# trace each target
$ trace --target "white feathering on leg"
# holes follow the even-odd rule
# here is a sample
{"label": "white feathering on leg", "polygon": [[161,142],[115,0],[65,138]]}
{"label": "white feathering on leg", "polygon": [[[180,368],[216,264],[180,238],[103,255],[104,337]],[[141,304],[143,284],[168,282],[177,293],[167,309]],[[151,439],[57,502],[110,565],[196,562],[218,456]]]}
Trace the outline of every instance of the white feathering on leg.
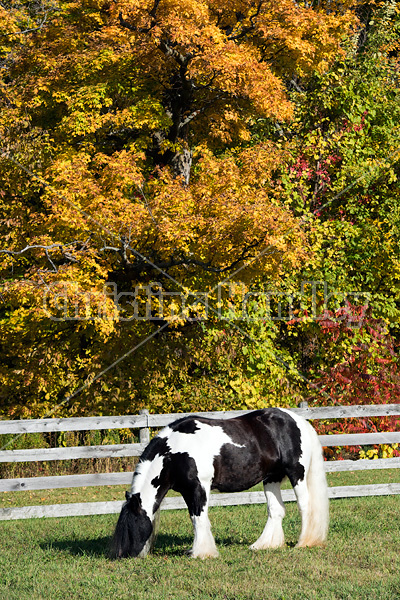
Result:
{"label": "white feathering on leg", "polygon": [[285,510],[280,489],[280,483],[264,484],[264,491],[268,506],[268,519],[262,534],[256,542],[249,547],[253,550],[258,550],[270,548],[275,548],[283,546],[284,542],[284,535],[282,525],[282,521],[285,514]]}

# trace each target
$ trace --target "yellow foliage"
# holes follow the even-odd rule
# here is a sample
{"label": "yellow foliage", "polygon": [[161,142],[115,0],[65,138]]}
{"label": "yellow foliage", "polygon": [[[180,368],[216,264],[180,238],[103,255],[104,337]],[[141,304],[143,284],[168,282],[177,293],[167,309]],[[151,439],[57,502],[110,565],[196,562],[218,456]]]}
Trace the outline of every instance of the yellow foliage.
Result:
{"label": "yellow foliage", "polygon": [[388,444],[384,444],[379,447],[379,449],[375,448],[371,448],[366,451],[362,449],[359,451],[359,455],[360,459],[372,459],[372,460],[380,458],[392,458],[394,454],[394,451],[398,449],[399,444],[395,443],[390,445]]}
{"label": "yellow foliage", "polygon": [[[40,415],[58,405],[60,414],[100,411],[102,402],[110,400],[116,413],[151,401],[153,409],[235,406],[255,407],[275,402],[276,374],[269,354],[260,373],[240,376],[231,350],[218,341],[213,346],[205,339],[201,353],[182,332],[190,309],[182,314],[181,300],[171,296],[162,315],[176,346],[151,339],[144,352],[111,374],[110,394],[96,375],[155,332],[154,323],[131,318],[147,304],[133,293],[159,278],[174,292],[204,292],[216,301],[215,285],[229,275],[249,286],[264,279],[279,285],[285,272],[293,272],[310,257],[300,221],[282,204],[280,184],[271,175],[285,157],[281,146],[252,138],[252,128],[262,119],[290,120],[294,112],[283,81],[294,74],[306,75],[325,68],[340,51],[341,38],[354,20],[349,10],[334,14],[327,6],[313,9],[289,0],[255,3],[250,0],[190,0],[132,1],[79,0],[65,3],[49,3],[50,18],[34,31],[19,35],[29,24],[29,9],[0,7],[0,57],[5,66],[0,75],[1,97],[0,132],[2,144],[0,208],[4,216],[1,224],[5,250],[0,259],[5,279],[1,292],[5,307],[0,318],[0,331],[6,355],[0,366],[0,381],[5,409],[13,416]],[[194,151],[189,183],[184,185],[174,169],[173,160]],[[217,366],[211,382],[202,371],[210,369],[209,352],[226,366],[222,377]],[[82,394],[71,407],[67,396],[82,388]],[[193,385],[192,371],[198,369],[199,386]],[[183,352],[189,353],[183,369],[179,367]],[[239,393],[227,384],[228,379],[236,382]]]}

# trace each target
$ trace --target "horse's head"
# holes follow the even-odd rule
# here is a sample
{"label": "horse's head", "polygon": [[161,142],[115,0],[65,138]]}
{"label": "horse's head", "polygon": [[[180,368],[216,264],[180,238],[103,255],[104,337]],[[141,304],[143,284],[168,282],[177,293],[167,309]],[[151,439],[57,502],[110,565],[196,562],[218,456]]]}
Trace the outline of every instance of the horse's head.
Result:
{"label": "horse's head", "polygon": [[147,512],[143,509],[139,492],[133,494],[126,491],[126,501],[123,506],[116,526],[113,541],[113,548],[112,555],[116,558],[122,558],[130,556],[135,557],[143,557],[148,553],[151,548],[153,537],[153,524]]}

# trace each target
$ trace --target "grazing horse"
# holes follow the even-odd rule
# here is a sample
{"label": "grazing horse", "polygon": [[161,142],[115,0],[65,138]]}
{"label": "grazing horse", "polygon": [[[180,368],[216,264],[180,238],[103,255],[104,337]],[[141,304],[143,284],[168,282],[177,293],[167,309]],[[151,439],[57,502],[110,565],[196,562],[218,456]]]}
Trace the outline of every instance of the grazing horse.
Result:
{"label": "grazing horse", "polygon": [[187,505],[194,528],[194,541],[190,556],[204,558],[218,555],[208,516],[208,505],[211,488],[227,493],[243,491],[262,481],[268,507],[268,519],[261,536],[250,548],[254,550],[279,547],[284,544],[282,522],[285,512],[280,489],[282,481],[287,477],[294,489],[302,520],[301,534],[297,546],[304,547],[324,544],[327,536],[329,516],[328,493],[321,448],[316,432],[305,419],[285,409],[267,408],[225,420],[191,416],[182,418],[165,427],[150,442],[141,456],[133,477],[131,491],[126,493],[126,501],[122,508],[114,534],[112,555],[116,558],[131,556],[144,557],[151,550],[157,530],[160,505],[169,488],[181,493]]}

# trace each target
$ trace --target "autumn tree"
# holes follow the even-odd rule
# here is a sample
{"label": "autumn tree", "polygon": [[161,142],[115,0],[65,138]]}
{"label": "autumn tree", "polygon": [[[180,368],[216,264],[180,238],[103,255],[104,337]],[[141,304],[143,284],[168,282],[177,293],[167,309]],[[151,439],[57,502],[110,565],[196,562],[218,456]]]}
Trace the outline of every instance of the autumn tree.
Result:
{"label": "autumn tree", "polygon": [[338,51],[338,32],[345,19],[310,10],[289,1],[279,3],[267,2],[197,2],[155,2],[139,2],[133,6],[128,2],[117,7],[120,24],[130,32],[126,38],[147,78],[151,77],[155,81],[156,93],[169,120],[168,128],[154,132],[154,150],[157,162],[166,163],[170,162],[175,173],[182,176],[185,182],[189,181],[192,148],[204,140],[204,131],[207,136],[207,143],[229,143],[250,138],[249,127],[254,119],[261,116],[282,120],[291,116],[292,109],[285,92],[284,79],[297,72],[304,74],[316,69],[322,69]]}
{"label": "autumn tree", "polygon": [[[341,3],[334,12],[329,3],[313,7],[301,2],[252,2],[146,1],[106,3],[101,0],[39,4],[33,15],[33,5],[2,3],[2,48],[4,66],[1,77],[2,109],[0,120],[2,145],[1,177],[3,300],[1,323],[3,360],[0,374],[6,411],[13,407],[13,414],[41,414],[76,391],[76,411],[102,412],[107,401],[107,411],[121,411],[148,404],[149,388],[159,380],[158,392],[169,385],[169,402],[175,402],[181,388],[187,390],[208,374],[204,360],[214,347],[206,331],[196,333],[195,326],[185,327],[190,310],[172,327],[174,300],[157,323],[170,333],[150,341],[144,350],[129,355],[129,351],[155,332],[154,321],[132,318],[130,302],[115,302],[115,292],[128,294],[157,280],[171,293],[208,292],[215,301],[215,287],[223,277],[242,281],[248,290],[267,279],[278,286],[288,272],[296,272],[311,250],[305,246],[301,220],[285,203],[285,183],[279,177],[277,168],[287,160],[287,147],[276,137],[264,134],[270,128],[279,133],[293,117],[293,104],[287,94],[289,83],[323,72],[341,52],[342,38],[356,22],[349,3]],[[127,353],[125,364],[89,385],[102,368]],[[188,361],[172,360],[200,338],[201,357],[187,350]],[[228,368],[215,389],[232,380]],[[182,407],[199,407],[204,398]],[[268,359],[273,366],[273,350]]]}

